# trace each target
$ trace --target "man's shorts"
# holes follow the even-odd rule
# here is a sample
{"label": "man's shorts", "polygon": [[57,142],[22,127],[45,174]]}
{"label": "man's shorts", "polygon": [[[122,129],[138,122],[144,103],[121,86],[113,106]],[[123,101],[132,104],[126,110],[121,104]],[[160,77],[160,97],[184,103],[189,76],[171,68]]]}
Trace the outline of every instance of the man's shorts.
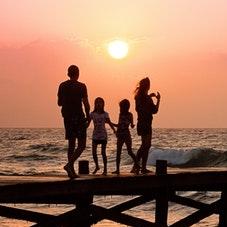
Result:
{"label": "man's shorts", "polygon": [[75,117],[71,118],[64,118],[65,135],[65,139],[71,139],[80,138],[86,138],[86,132],[87,128],[86,123],[86,119],[83,117]]}

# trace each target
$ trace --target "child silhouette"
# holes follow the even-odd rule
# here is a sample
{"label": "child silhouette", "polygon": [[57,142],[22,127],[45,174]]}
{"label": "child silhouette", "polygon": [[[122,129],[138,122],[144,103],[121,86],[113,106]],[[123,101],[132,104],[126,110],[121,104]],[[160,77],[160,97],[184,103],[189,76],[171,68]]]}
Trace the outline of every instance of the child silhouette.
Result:
{"label": "child silhouette", "polygon": [[104,107],[105,103],[103,98],[99,97],[98,96],[95,100],[94,105],[94,111],[90,113],[90,117],[93,122],[94,126],[94,128],[92,138],[92,153],[95,164],[95,168],[93,172],[94,175],[100,168],[98,163],[97,148],[98,145],[101,144],[101,152],[104,166],[103,175],[107,175],[107,158],[106,154],[107,136],[107,132],[105,126],[106,123],[108,123],[114,132],[115,134],[115,129],[113,125],[110,120],[109,115],[108,113],[104,111]]}
{"label": "child silhouette", "polygon": [[127,148],[128,153],[132,158],[134,162],[134,166],[137,167],[137,168],[139,172],[139,166],[137,162],[137,159],[135,155],[132,151],[132,140],[129,128],[130,125],[132,129],[133,127],[134,129],[133,116],[131,112],[129,112],[130,104],[130,103],[127,99],[123,99],[119,104],[120,110],[118,124],[114,124],[115,127],[117,127],[117,130],[116,134],[117,138],[117,146],[116,165],[116,171],[112,172],[114,174],[120,174],[120,163],[122,148],[123,145],[125,144]]}

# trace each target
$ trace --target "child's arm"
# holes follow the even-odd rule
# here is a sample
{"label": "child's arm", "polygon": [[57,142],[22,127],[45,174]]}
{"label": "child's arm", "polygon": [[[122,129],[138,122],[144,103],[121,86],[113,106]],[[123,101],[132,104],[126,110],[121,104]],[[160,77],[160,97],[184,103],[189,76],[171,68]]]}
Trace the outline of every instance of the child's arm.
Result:
{"label": "child's arm", "polygon": [[110,120],[108,117],[106,120],[106,124],[107,122],[111,128],[112,129],[115,134],[116,132],[116,131],[114,127],[114,125]]}
{"label": "child's arm", "polygon": [[87,121],[87,129],[89,127],[91,122],[91,118],[90,117]]}

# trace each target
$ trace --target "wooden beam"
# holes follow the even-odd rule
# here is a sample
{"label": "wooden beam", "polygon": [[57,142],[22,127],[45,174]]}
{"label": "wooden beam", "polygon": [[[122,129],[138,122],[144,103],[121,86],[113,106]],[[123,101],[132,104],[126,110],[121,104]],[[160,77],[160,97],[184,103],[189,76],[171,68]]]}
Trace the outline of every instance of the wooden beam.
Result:
{"label": "wooden beam", "polygon": [[211,204],[207,204],[199,201],[196,201],[192,199],[176,195],[171,195],[169,199],[169,201],[179,204],[190,207],[197,209],[205,209]]}
{"label": "wooden beam", "polygon": [[0,205],[0,216],[21,220],[23,220],[33,222],[38,222],[42,220],[43,221],[48,220],[51,218],[56,217],[52,215],[35,212],[21,209],[17,208],[8,207]]}
{"label": "wooden beam", "polygon": [[76,203],[76,209],[74,209],[72,210],[49,219],[38,223],[38,224],[32,226],[37,227],[41,227],[46,226],[44,227],[55,226],[59,226],[60,224],[63,226],[69,226],[76,225],[86,227],[90,226],[91,220],[90,218],[91,214],[90,204],[93,202],[93,197],[94,196],[81,194],[81,196],[80,200],[77,200]]}
{"label": "wooden beam", "polygon": [[81,214],[77,211],[79,210],[74,209],[67,212],[54,217],[50,217],[48,220],[44,220],[40,221],[36,224],[32,225],[32,227],[54,227],[65,226],[63,227],[75,225],[81,226],[82,221],[81,218]]}
{"label": "wooden beam", "polygon": [[108,209],[110,210],[120,212],[124,212],[122,211],[128,210],[132,208],[140,205],[151,201],[155,199],[155,196],[153,195],[149,196],[140,196],[127,201],[116,205]]}
{"label": "wooden beam", "polygon": [[184,218],[169,226],[172,227],[180,227],[185,226],[183,227],[188,227],[211,215],[215,213],[219,210],[220,204],[220,200],[219,200],[212,203],[208,206],[205,208],[199,210]]}
{"label": "wooden beam", "polygon": [[[116,205],[111,207],[112,208],[108,208],[109,211],[118,212],[120,213],[126,210],[128,210],[132,208],[140,205],[150,201],[154,199],[154,196],[140,196],[135,198],[134,198],[130,200]],[[101,216],[97,216],[93,214],[93,224],[98,222],[102,220],[104,218]]]}
{"label": "wooden beam", "polygon": [[95,217],[100,217],[100,219],[107,219],[112,221],[130,226],[134,226],[136,227],[140,226],[147,227],[163,227],[163,226],[147,221],[142,219],[130,216],[131,215],[124,214],[117,212],[111,211],[105,208],[99,206],[93,205],[91,205],[92,213]]}

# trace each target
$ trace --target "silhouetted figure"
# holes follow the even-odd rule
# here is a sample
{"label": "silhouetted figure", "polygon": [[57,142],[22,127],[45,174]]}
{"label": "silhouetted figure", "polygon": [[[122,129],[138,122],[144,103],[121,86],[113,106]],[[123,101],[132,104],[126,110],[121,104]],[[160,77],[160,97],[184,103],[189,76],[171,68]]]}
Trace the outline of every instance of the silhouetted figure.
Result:
{"label": "silhouetted figure", "polygon": [[117,135],[117,145],[116,164],[116,171],[112,172],[114,174],[120,174],[120,163],[122,148],[123,145],[125,144],[127,148],[128,153],[132,158],[134,162],[135,168],[137,165],[137,169],[139,172],[139,166],[135,155],[132,151],[132,140],[129,128],[130,125],[132,129],[133,127],[134,129],[133,116],[133,115],[130,111],[129,113],[130,104],[129,100],[125,99],[124,99],[119,103],[120,109],[120,111],[118,123],[113,125],[117,127],[116,137]]}
{"label": "silhouetted figure", "polygon": [[90,113],[90,119],[93,121],[94,127],[92,138],[92,151],[93,157],[95,164],[95,169],[93,172],[94,175],[100,168],[98,163],[97,148],[97,147],[100,143],[101,147],[101,152],[104,166],[103,175],[107,175],[107,158],[106,154],[107,136],[107,131],[104,124],[108,123],[114,132],[115,134],[115,129],[113,125],[110,120],[109,115],[104,109],[104,105],[105,105],[103,98],[99,97],[98,96],[95,100],[94,105],[94,111]]}
{"label": "silhouetted figure", "polygon": [[[141,173],[144,174],[151,172],[146,167],[148,156],[149,150],[151,146],[152,132],[152,124],[153,114],[155,114],[158,112],[160,101],[160,95],[158,91],[156,96],[155,92],[148,95],[148,92],[150,88],[150,81],[148,77],[146,77],[140,81],[135,91],[135,101],[137,116],[138,116],[137,121],[137,132],[140,137],[141,135],[141,145],[138,151],[136,156],[138,161],[142,158],[142,164]],[[157,99],[157,103],[155,105],[152,99],[153,96]],[[131,172],[135,172],[136,170],[136,166],[134,166]]]}
{"label": "silhouetted figure", "polygon": [[[61,83],[58,90],[58,105],[62,107],[61,111],[64,121],[65,133],[65,137],[68,141],[68,163],[64,167],[69,177],[69,178],[73,178],[77,177],[74,168],[74,164],[84,150],[86,146],[86,131],[90,117],[89,113],[90,109],[88,98],[87,89],[85,84],[78,81],[79,75],[79,68],[75,65],[71,65],[68,69],[68,75],[70,79]],[[83,104],[85,109],[86,117],[83,111]],[[75,150],[75,148],[76,138],[77,140],[77,146]]]}

